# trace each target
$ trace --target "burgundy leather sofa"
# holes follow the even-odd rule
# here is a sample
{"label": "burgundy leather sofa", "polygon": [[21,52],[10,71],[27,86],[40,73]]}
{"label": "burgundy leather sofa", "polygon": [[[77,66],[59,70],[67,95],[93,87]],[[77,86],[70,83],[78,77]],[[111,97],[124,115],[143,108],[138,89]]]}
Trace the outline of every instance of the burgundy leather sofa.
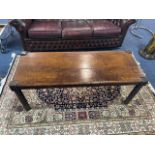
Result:
{"label": "burgundy leather sofa", "polygon": [[99,49],[112,48],[121,46],[129,26],[135,22],[135,20],[119,19],[86,19],[88,20],[80,19],[67,19],[69,20],[61,19],[51,19],[47,20],[43,19],[27,19],[19,20],[13,19],[15,20],[10,21],[10,25],[14,26],[19,33],[23,42],[24,50],[29,51],[45,51],[68,50],[80,50]]}

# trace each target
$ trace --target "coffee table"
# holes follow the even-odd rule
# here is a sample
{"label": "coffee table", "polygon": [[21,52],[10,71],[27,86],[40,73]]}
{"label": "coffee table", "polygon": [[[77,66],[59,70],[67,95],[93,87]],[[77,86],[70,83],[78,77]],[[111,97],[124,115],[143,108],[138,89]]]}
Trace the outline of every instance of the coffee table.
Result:
{"label": "coffee table", "polygon": [[135,85],[134,89],[131,92],[127,98],[125,99],[124,104],[128,104],[132,99],[138,92],[142,86],[146,84],[147,82],[145,75],[140,67],[136,62],[131,52],[127,51],[91,51],[87,52],[47,52],[29,53],[25,56],[21,56],[13,79],[10,83],[10,88],[14,91],[21,102],[23,106],[27,111],[31,109],[23,93],[22,94],[22,89],[29,89],[50,88],[59,87],[57,88],[72,87],[92,86],[111,85]]}

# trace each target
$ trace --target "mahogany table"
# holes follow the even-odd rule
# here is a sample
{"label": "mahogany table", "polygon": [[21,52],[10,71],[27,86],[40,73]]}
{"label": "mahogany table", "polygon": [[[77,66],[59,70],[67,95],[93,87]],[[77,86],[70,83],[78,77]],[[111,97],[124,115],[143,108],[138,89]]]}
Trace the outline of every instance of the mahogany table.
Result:
{"label": "mahogany table", "polygon": [[134,89],[131,92],[127,98],[125,99],[124,104],[128,104],[132,99],[138,92],[142,86],[146,84],[147,82],[145,75],[140,67],[136,62],[131,52],[127,51],[91,51],[87,52],[45,52],[29,53],[25,56],[21,56],[13,79],[10,84],[10,88],[15,92],[21,102],[23,106],[27,111],[31,109],[23,93],[22,94],[22,89],[29,89],[48,88],[59,87],[57,88],[68,87],[94,86],[109,85],[135,85]]}

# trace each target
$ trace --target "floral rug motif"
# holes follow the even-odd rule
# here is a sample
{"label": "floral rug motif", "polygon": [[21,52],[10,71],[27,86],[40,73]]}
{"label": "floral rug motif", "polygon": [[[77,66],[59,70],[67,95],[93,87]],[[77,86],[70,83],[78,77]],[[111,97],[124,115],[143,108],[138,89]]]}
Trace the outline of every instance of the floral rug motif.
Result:
{"label": "floral rug motif", "polygon": [[[23,91],[29,103],[33,110],[26,112],[23,108],[21,104],[13,92],[9,89],[8,85],[13,76],[17,66],[19,58],[18,56],[15,62],[2,95],[0,99],[0,134],[155,134],[155,97],[154,95],[148,86],[143,87],[140,91],[135,97],[130,104],[126,105],[123,104],[123,101],[132,89],[132,86],[120,86],[120,93],[116,93],[112,99],[113,100],[106,100],[106,106],[83,106],[88,94],[93,90],[96,94],[96,90],[91,88],[78,88],[70,89],[72,95],[68,96],[74,97],[74,101],[76,101],[78,97],[78,102],[81,101],[82,105],[80,108],[75,107],[69,108],[60,108],[60,107],[56,109],[55,104],[49,104],[49,100],[45,100],[41,96],[45,97],[51,90],[25,90]],[[98,94],[100,95],[103,91],[99,91]],[[51,96],[50,103],[53,101]],[[69,88],[66,89],[67,93]],[[68,101],[66,100],[66,106]]]}
{"label": "floral rug motif", "polygon": [[53,104],[55,110],[60,110],[75,109],[90,108],[107,107],[107,103],[110,101],[114,101],[113,100],[120,95],[120,86],[96,86],[92,87],[87,87],[69,88],[58,88],[44,89],[40,89],[36,90],[37,94],[37,96],[43,101],[43,105],[45,103],[49,104]]}

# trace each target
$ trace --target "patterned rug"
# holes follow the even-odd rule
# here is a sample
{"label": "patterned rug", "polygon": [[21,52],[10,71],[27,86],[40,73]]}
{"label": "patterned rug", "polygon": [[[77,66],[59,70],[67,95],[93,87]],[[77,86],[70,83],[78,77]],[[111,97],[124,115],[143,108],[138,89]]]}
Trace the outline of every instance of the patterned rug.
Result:
{"label": "patterned rug", "polygon": [[8,85],[13,76],[16,69],[18,63],[19,57],[17,57],[0,100],[0,134],[155,134],[155,97],[154,95],[148,86],[146,86],[139,92],[131,103],[127,106],[123,104],[123,101],[132,89],[132,86],[111,87],[113,88],[111,89],[108,87],[99,87],[75,88],[55,89],[51,89],[29,90],[23,91],[29,103],[32,108],[28,113],[22,108],[21,104],[13,92],[9,89]]}
{"label": "patterned rug", "polygon": [[112,102],[119,94],[120,96],[120,86],[97,86],[99,87],[93,86],[95,87],[87,87],[69,88],[60,88],[44,89],[40,89],[36,90],[37,94],[36,94],[43,103],[44,104],[50,105],[52,104],[54,109],[57,110],[63,110],[76,109],[97,108],[106,107],[108,106],[108,102]]}

